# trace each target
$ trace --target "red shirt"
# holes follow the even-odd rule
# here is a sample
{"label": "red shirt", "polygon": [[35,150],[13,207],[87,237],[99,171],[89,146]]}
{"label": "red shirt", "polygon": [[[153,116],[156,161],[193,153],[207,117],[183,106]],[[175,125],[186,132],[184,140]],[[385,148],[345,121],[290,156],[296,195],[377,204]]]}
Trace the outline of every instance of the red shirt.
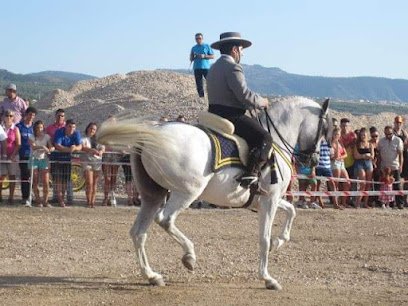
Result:
{"label": "red shirt", "polygon": [[355,133],[351,131],[349,133],[345,135],[341,135],[340,140],[340,141],[345,148],[347,148],[354,144],[356,139],[357,138]]}
{"label": "red shirt", "polygon": [[64,122],[61,124],[53,123],[46,127],[46,132],[50,137],[53,144],[54,142],[54,138],[56,130],[60,128],[65,127],[65,122]]}

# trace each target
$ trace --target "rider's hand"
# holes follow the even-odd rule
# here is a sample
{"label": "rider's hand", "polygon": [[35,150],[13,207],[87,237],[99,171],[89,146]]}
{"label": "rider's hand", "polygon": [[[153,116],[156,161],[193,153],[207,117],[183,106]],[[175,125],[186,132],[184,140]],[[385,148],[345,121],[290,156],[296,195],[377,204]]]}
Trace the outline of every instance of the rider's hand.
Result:
{"label": "rider's hand", "polygon": [[263,109],[267,109],[269,105],[269,103],[268,99],[264,98],[262,98],[259,104],[259,107]]}

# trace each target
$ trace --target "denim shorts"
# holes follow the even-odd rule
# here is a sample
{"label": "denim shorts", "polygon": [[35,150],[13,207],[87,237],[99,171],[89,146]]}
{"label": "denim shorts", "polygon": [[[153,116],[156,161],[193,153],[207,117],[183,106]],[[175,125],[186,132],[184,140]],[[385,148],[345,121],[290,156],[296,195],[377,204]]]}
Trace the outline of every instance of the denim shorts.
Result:
{"label": "denim shorts", "polygon": [[355,160],[354,165],[354,172],[355,176],[357,176],[359,171],[361,170],[368,171],[372,172],[373,170],[373,165],[371,160],[364,160],[358,159],[360,160]]}
{"label": "denim shorts", "polygon": [[318,176],[331,177],[333,176],[331,168],[316,168],[316,175]]}
{"label": "denim shorts", "polygon": [[45,159],[40,159],[32,158],[30,161],[29,165],[28,163],[28,168],[31,169],[31,168],[41,170],[48,170],[48,159],[44,158]]}

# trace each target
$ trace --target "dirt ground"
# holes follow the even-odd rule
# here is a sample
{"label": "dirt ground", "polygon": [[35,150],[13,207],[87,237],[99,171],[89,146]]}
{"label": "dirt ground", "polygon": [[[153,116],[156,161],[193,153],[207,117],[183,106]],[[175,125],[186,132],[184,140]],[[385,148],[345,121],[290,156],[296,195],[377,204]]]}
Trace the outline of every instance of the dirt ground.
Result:
{"label": "dirt ground", "polygon": [[[150,229],[147,249],[152,267],[164,275],[168,286],[159,288],[150,286],[140,274],[131,240],[128,233],[139,208],[130,207],[100,207],[89,209],[79,206],[67,208],[27,208],[18,206],[8,207],[1,205],[0,211],[0,300],[2,305],[194,305],[373,305],[408,305],[408,210],[352,209],[341,211],[331,209],[317,210],[299,210],[292,233],[292,240],[277,253],[270,256],[270,272],[284,288],[280,292],[264,290],[264,282],[257,279],[258,259],[257,214],[243,209],[189,209],[179,217],[178,225],[196,245],[197,265],[195,272],[188,272],[181,264],[182,249],[155,223]],[[280,226],[284,216],[280,211],[276,223]],[[272,229],[277,232],[278,226]]]}

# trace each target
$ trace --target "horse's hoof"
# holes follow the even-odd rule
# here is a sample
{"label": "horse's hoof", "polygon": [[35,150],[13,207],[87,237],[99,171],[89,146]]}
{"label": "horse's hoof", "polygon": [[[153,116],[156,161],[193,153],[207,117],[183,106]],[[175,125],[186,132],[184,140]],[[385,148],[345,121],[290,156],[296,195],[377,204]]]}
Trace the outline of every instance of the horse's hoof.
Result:
{"label": "horse's hoof", "polygon": [[161,277],[155,277],[149,278],[149,283],[152,285],[160,287],[164,287],[165,285],[165,281],[164,283],[163,277],[159,276]]}
{"label": "horse's hoof", "polygon": [[273,239],[271,244],[270,246],[270,250],[268,251],[278,251],[280,247],[284,244],[284,240],[283,240],[279,238],[274,238],[276,239]]}
{"label": "horse's hoof", "polygon": [[278,290],[276,291],[282,290],[282,287],[278,282],[269,280],[267,281],[265,281],[266,288],[270,290]]}
{"label": "horse's hoof", "polygon": [[183,264],[188,270],[193,271],[194,269],[195,263],[196,261],[194,257],[190,254],[185,254],[182,258],[182,262]]}

